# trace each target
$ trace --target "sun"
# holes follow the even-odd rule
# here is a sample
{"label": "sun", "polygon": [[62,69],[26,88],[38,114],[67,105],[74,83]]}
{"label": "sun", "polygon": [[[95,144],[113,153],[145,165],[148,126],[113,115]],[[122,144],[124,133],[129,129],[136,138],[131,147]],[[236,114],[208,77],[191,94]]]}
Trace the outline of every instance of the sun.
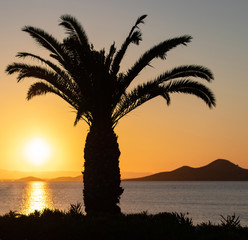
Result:
{"label": "sun", "polygon": [[25,155],[29,161],[31,163],[38,166],[43,164],[48,160],[51,155],[51,151],[50,147],[47,143],[47,142],[40,138],[35,138],[28,142],[25,148]]}

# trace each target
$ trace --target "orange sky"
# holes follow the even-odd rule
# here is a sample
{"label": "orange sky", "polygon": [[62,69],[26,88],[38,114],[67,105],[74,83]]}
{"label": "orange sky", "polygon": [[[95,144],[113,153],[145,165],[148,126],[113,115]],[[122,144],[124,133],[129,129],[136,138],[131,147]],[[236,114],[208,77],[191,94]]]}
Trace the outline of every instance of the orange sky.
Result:
{"label": "orange sky", "polygon": [[[64,36],[62,28],[57,25],[59,17],[66,12],[73,15],[82,23],[91,41],[98,50],[104,46],[107,50],[114,40],[119,47],[138,15],[148,14],[146,24],[142,26],[143,42],[138,46],[132,46],[127,53],[122,70],[127,69],[145,50],[157,43],[168,38],[188,34],[193,35],[193,40],[188,47],[179,47],[169,53],[166,61],[153,61],[153,68],[147,68],[139,77],[136,83],[152,79],[164,71],[176,66],[184,64],[198,64],[206,66],[212,70],[215,76],[215,82],[206,85],[212,89],[217,99],[217,107],[211,111],[202,101],[192,96],[174,94],[169,108],[162,99],[158,98],[144,105],[121,120],[116,129],[118,135],[121,152],[120,165],[122,171],[143,172],[154,172],[171,170],[184,165],[198,167],[206,164],[218,158],[225,158],[243,167],[248,169],[248,132],[247,128],[248,116],[248,82],[246,73],[248,52],[247,43],[248,2],[243,0],[231,1],[227,0],[213,1],[152,1],[153,5],[148,1],[135,0],[119,1],[109,4],[105,1],[60,1],[56,0],[51,3],[47,0],[41,2],[28,0],[0,2],[1,33],[0,56],[0,104],[1,108],[0,133],[0,169],[28,171],[41,171],[73,170],[80,172],[83,168],[83,151],[85,138],[89,128],[82,122],[75,127],[73,126],[75,114],[69,106],[56,96],[48,95],[44,97],[37,97],[27,103],[25,98],[28,87],[34,80],[28,79],[21,83],[16,83],[16,76],[7,76],[4,71],[9,62],[18,61],[14,55],[20,51],[24,51],[47,56],[47,52],[43,51],[27,34],[21,31],[22,26],[29,25],[41,27],[60,39]],[[52,155],[45,164],[38,166],[32,165],[23,154],[26,143],[36,137],[42,138],[48,143],[52,150]]]}

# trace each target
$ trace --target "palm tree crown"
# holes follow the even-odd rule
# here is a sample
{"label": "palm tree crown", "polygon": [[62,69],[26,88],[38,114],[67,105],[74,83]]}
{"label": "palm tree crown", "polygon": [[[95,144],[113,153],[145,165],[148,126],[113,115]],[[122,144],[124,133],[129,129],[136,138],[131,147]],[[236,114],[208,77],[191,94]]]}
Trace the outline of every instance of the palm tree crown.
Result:
{"label": "palm tree crown", "polygon": [[125,73],[119,71],[121,62],[129,45],[133,43],[138,45],[143,38],[138,26],[144,22],[146,15],[139,17],[119,50],[117,51],[114,43],[106,53],[104,49],[97,52],[89,41],[83,28],[75,18],[69,15],[62,15],[60,25],[64,27],[68,36],[61,43],[51,35],[40,29],[29,26],[24,27],[23,30],[31,35],[41,46],[50,51],[50,57],[56,60],[59,64],[55,64],[51,61],[30,53],[24,52],[17,53],[17,57],[22,58],[30,57],[38,60],[44,65],[30,65],[22,63],[14,63],[9,65],[6,70],[9,74],[18,73],[18,82],[25,78],[31,77],[43,80],[35,83],[30,86],[27,95],[28,101],[35,96],[49,93],[53,93],[59,96],[69,103],[77,112],[75,124],[82,118],[90,127],[93,121],[102,121],[105,115],[111,121],[108,123],[114,127],[121,118],[142,104],[158,96],[162,96],[169,105],[170,101],[170,94],[174,92],[192,94],[202,99],[210,108],[215,105],[215,99],[211,91],[204,85],[188,78],[199,78],[210,81],[214,78],[211,71],[204,67],[195,65],[189,65],[181,66],[165,72],[156,78],[145,83],[139,85],[130,91],[126,91],[130,84],[145,67],[150,65],[151,61],[156,58],[165,59],[168,51],[179,45],[185,45],[191,41],[191,36],[186,35],[164,41],[156,45],[144,53],[132,67]]}

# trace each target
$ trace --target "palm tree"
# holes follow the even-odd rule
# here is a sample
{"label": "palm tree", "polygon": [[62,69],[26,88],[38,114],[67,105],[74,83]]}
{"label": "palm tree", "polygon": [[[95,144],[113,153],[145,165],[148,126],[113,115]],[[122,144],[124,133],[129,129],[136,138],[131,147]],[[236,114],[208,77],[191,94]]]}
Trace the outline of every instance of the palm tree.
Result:
{"label": "palm tree", "polygon": [[97,51],[90,42],[81,24],[73,17],[69,15],[63,15],[59,25],[65,28],[67,36],[60,42],[51,35],[41,29],[26,25],[22,30],[27,33],[41,46],[50,52],[50,61],[37,55],[25,52],[18,53],[16,57],[23,58],[30,57],[43,64],[32,65],[21,63],[13,63],[7,66],[6,70],[8,74],[18,73],[17,79],[18,83],[25,78],[36,78],[41,80],[31,85],[27,94],[27,100],[31,99],[35,96],[54,93],[70,104],[76,111],[75,126],[81,119],[89,125],[89,130],[86,140],[84,151],[84,201],[86,214],[107,213],[117,213],[121,211],[118,205],[123,190],[120,184],[119,158],[120,152],[114,129],[120,119],[144,103],[161,95],[169,106],[171,93],[181,93],[192,94],[202,99],[210,108],[215,106],[215,99],[212,92],[202,84],[190,79],[200,78],[209,82],[214,79],[211,71],[204,67],[196,65],[190,65],[180,66],[165,72],[154,79],[140,85],[129,91],[130,85],[144,68],[150,65],[152,60],[156,58],[165,59],[168,51],[179,45],[185,45],[191,41],[191,36],[186,35],[164,41],[154,46],[143,54],[131,67],[127,72],[119,72],[120,66],[127,49],[132,43],[138,45],[143,38],[138,25],[144,23],[145,15],[139,17],[118,51],[113,43],[107,53],[104,49]]}

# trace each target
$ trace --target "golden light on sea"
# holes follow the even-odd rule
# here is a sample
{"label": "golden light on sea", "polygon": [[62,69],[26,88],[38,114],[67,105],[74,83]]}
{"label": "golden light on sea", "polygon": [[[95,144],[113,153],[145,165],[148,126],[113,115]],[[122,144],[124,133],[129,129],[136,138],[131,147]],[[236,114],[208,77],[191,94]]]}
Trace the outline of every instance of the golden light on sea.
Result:
{"label": "golden light on sea", "polygon": [[46,208],[52,209],[53,207],[53,203],[51,197],[51,196],[47,187],[47,182],[43,182],[39,181],[41,182],[27,182],[28,186],[27,187],[26,192],[23,197],[21,209],[21,213],[23,214],[27,214],[27,215],[35,211],[35,210],[40,211],[44,210]]}

